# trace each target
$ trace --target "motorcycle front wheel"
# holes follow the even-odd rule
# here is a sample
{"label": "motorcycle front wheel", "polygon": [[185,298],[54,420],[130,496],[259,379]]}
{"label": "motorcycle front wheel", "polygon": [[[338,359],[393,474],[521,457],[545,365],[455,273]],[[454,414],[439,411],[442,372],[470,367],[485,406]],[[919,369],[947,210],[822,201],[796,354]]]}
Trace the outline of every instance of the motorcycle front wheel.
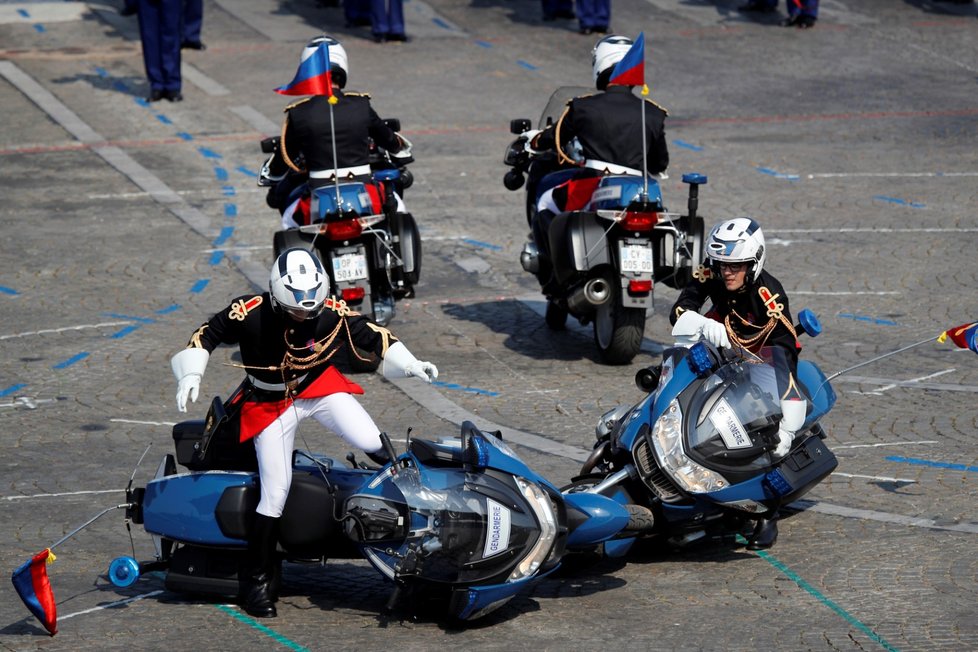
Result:
{"label": "motorcycle front wheel", "polygon": [[622,365],[630,363],[640,349],[645,327],[645,310],[641,308],[624,308],[615,297],[603,304],[597,307],[594,322],[594,339],[599,351],[600,360],[605,364],[614,365]]}

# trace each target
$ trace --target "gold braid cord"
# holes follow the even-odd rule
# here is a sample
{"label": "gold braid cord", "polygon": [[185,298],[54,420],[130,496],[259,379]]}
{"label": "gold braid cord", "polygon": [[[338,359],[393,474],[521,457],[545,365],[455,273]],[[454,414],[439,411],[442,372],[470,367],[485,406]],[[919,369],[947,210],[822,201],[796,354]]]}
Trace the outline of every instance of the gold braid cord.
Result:
{"label": "gold braid cord", "polygon": [[198,328],[192,335],[188,343],[187,348],[204,348],[201,339],[205,330],[208,328],[208,324],[206,323]]}
{"label": "gold braid cord", "polygon": [[[791,322],[783,315],[784,304],[776,301],[780,295],[772,293],[765,285],[758,289],[758,293],[767,308],[768,321],[761,326],[750,323],[734,311],[726,316],[724,322],[730,338],[732,342],[746,349],[757,348],[764,346],[768,338],[778,323],[782,323],[797,341],[798,337]],[[753,336],[739,337],[734,329],[731,317],[735,317],[739,322],[740,326],[754,329],[758,332]]]}
{"label": "gold braid cord", "polygon": [[299,173],[303,172],[291,159],[288,154],[286,144],[286,134],[289,120],[287,116],[283,121],[280,138],[280,142],[279,146],[282,157],[287,166],[294,171]]}
{"label": "gold braid cord", "polygon": [[563,121],[569,111],[569,105],[561,115],[557,122],[555,129],[555,144],[558,157],[558,164],[569,163],[569,164],[578,165],[578,163],[566,155],[561,147],[560,132]]}

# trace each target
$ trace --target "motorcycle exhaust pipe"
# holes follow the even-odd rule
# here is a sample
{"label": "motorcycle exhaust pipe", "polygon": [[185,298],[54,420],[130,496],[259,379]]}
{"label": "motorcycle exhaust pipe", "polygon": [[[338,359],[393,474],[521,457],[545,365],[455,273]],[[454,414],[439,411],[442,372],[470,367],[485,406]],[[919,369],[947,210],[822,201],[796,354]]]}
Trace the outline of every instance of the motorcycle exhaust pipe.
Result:
{"label": "motorcycle exhaust pipe", "polygon": [[540,270],[539,256],[540,256],[538,248],[534,242],[526,242],[520,255],[520,263],[524,270],[532,274],[537,274]]}
{"label": "motorcycle exhaust pipe", "polygon": [[584,313],[592,311],[595,307],[603,304],[610,300],[612,294],[610,285],[601,277],[589,280],[583,287],[576,289],[567,300],[569,309],[573,313]]}

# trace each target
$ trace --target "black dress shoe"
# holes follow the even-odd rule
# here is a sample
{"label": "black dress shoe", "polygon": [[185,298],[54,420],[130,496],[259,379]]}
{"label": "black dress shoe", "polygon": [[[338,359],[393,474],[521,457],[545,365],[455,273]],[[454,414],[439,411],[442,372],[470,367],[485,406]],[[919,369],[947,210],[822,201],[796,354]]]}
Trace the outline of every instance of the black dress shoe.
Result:
{"label": "black dress shoe", "polygon": [[746,548],[753,551],[771,548],[777,540],[778,534],[777,519],[775,517],[771,519],[760,519],[748,541]]}
{"label": "black dress shoe", "polygon": [[146,98],[148,102],[155,102],[160,100],[164,98],[165,92],[161,90],[153,89],[150,93],[148,97]]}
{"label": "black dress shoe", "polygon": [[191,49],[195,50],[202,51],[206,50],[206,45],[199,41],[183,41],[181,44],[181,49]]}
{"label": "black dress shoe", "polygon": [[600,25],[593,28],[593,32],[599,34],[607,34],[609,31],[609,27],[604,25]]}
{"label": "black dress shoe", "polygon": [[171,102],[179,102],[183,100],[183,94],[179,91],[173,91],[169,90],[163,92],[163,97]]}
{"label": "black dress shoe", "polygon": [[554,13],[554,18],[569,19],[574,19],[577,17],[575,12],[572,10],[559,10]]}
{"label": "black dress shoe", "polygon": [[389,42],[407,42],[409,39],[406,34],[402,34],[388,33],[386,36],[386,40]]}
{"label": "black dress shoe", "polygon": [[377,43],[381,43],[386,42],[384,41],[388,39],[386,34],[375,34],[377,33],[373,34],[373,40]]}
{"label": "black dress shoe", "polygon": [[593,33],[593,29],[589,27],[581,27],[579,30],[579,34],[585,35],[589,35]]}
{"label": "black dress shoe", "polygon": [[120,10],[119,14],[125,17],[132,16],[137,14],[137,9],[127,7]]}
{"label": "black dress shoe", "polygon": [[775,12],[776,7],[760,1],[758,0],[750,0],[745,4],[738,7],[738,11],[743,12],[770,13]]}

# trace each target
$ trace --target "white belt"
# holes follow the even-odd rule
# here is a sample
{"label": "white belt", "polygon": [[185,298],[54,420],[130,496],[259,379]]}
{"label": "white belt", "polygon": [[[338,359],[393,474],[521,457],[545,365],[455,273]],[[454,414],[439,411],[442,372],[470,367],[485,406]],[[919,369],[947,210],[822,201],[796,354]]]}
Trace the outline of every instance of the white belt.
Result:
{"label": "white belt", "polygon": [[266,391],[285,391],[289,386],[294,387],[303,381],[307,377],[307,373],[293,380],[288,386],[284,383],[269,383],[259,380],[248,373],[247,377],[250,383],[257,388]]}
{"label": "white belt", "polygon": [[365,164],[360,166],[323,170],[314,170],[309,172],[309,178],[314,179],[332,179],[338,177],[353,177],[371,174],[371,169],[369,164]]}
{"label": "white belt", "polygon": [[596,160],[585,160],[584,167],[604,172],[610,174],[618,174],[642,176],[642,172],[631,168],[614,164]]}

